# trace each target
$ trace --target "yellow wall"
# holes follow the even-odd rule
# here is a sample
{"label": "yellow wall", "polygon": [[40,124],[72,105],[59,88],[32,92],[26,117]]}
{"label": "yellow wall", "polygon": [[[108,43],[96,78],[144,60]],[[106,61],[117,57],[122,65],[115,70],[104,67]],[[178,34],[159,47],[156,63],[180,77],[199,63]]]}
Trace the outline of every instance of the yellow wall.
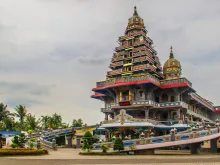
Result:
{"label": "yellow wall", "polygon": [[[206,141],[206,143],[205,141],[203,146],[202,144],[202,148],[210,148],[210,141]],[[217,148],[220,148],[220,137],[217,141]]]}
{"label": "yellow wall", "polygon": [[76,130],[76,134],[73,136],[72,140],[72,144],[75,145],[76,145],[77,141],[77,139],[80,139],[80,142],[82,145],[81,141],[83,141],[83,139],[82,139],[85,133],[85,132],[89,131],[92,135],[93,133],[93,131],[97,129],[94,127],[90,128],[86,128],[78,130]]}

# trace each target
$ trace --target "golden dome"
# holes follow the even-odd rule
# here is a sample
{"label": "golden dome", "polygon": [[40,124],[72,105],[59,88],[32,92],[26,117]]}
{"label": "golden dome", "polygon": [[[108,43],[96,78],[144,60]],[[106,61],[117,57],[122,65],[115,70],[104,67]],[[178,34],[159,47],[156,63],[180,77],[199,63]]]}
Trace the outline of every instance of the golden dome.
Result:
{"label": "golden dome", "polygon": [[144,26],[144,22],[142,18],[140,17],[139,16],[137,12],[137,9],[135,5],[134,10],[134,12],[132,17],[130,18],[129,19],[128,23],[127,30],[130,29],[139,27],[140,28],[146,28]]}
{"label": "golden dome", "polygon": [[166,79],[175,79],[180,77],[181,75],[181,65],[179,61],[175,59],[172,51],[172,45],[171,47],[170,56],[168,60],[165,63],[163,67],[163,72],[165,80]]}

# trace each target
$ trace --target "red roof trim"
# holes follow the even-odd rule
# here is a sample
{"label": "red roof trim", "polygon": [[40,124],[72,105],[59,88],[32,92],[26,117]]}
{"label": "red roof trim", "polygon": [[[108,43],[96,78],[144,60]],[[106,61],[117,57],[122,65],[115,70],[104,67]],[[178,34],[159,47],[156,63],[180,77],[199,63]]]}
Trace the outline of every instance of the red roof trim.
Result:
{"label": "red roof trim", "polygon": [[186,83],[177,84],[165,85],[161,86],[161,85],[150,80],[144,80],[144,81],[128,82],[117,82],[117,83],[104,86],[91,89],[93,90],[91,91],[94,91],[106,89],[113,87],[116,87],[130,85],[137,85],[142,84],[151,83],[161,88],[170,88],[179,87],[188,86],[188,84]]}
{"label": "red roof trim", "polygon": [[96,98],[97,97],[102,97],[106,95],[103,94],[94,94],[90,97]]}
{"label": "red roof trim", "polygon": [[179,84],[175,84],[167,85],[159,86],[162,88],[168,88],[181,87],[188,86],[188,84],[186,83],[183,83]]}

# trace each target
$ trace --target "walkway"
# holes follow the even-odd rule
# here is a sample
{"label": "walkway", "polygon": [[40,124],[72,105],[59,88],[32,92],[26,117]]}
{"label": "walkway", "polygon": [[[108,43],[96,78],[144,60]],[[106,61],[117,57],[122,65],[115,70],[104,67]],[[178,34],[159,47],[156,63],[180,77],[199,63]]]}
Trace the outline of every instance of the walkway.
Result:
{"label": "walkway", "polygon": [[[0,165],[15,165],[13,164],[20,165],[70,165],[81,164],[116,164],[114,165],[120,164],[124,164],[143,165],[147,164],[160,165],[166,164],[167,165],[179,165],[183,164],[188,165],[200,165],[198,164],[205,165],[216,165],[220,165],[220,155],[203,155],[205,154],[197,155],[188,155],[172,156],[150,155],[145,155],[123,156],[82,156],[77,153],[81,150],[75,149],[61,149],[58,151],[52,151],[51,150],[50,155],[42,156],[36,156],[8,157],[0,158]],[[217,162],[219,163],[214,163]]]}

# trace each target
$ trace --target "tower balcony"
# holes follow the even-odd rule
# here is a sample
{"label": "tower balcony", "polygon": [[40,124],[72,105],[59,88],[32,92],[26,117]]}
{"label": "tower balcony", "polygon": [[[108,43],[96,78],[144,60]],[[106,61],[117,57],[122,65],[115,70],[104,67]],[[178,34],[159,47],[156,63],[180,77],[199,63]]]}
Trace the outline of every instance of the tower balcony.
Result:
{"label": "tower balcony", "polygon": [[183,76],[182,78],[170,80],[161,80],[160,82],[162,87],[163,86],[171,86],[175,84],[176,85],[181,84],[185,84],[191,87],[192,85],[192,83],[185,78]]}
{"label": "tower balcony", "polygon": [[120,62],[111,63],[109,67],[111,68],[118,67],[123,65],[123,62],[122,61],[118,61]]}
{"label": "tower balcony", "polygon": [[101,112],[106,113],[113,113],[113,110],[110,108],[101,108]]}
{"label": "tower balcony", "polygon": [[116,69],[118,70],[114,70],[107,72],[107,76],[118,75],[120,75],[122,73],[122,69]]}
{"label": "tower balcony", "polygon": [[[184,102],[180,101],[172,102],[158,103],[152,100],[137,100],[133,101],[129,101],[129,104],[120,104],[124,102],[122,101],[118,103],[106,104],[106,107],[108,108],[104,108],[102,112],[112,112],[111,108],[116,109],[131,108],[140,107],[144,107],[161,108],[159,109],[164,108],[179,108],[188,109],[188,104]],[[127,100],[126,102],[128,102]]]}
{"label": "tower balcony", "polygon": [[204,116],[194,112],[188,109],[187,110],[187,114],[191,115],[197,118],[202,119],[209,122],[214,122],[208,118]]}
{"label": "tower balcony", "polygon": [[132,76],[128,76],[120,77],[116,79],[117,78],[112,78],[108,80],[104,81],[97,82],[96,85],[97,88],[102,87],[102,88],[106,86],[122,83],[122,84],[124,83],[139,82],[140,85],[143,80],[143,83],[148,80],[154,84],[160,85],[160,80],[155,77],[149,74],[144,74],[146,75]]}
{"label": "tower balcony", "polygon": [[124,59],[124,56],[120,56],[112,58],[112,62],[121,61]]}

